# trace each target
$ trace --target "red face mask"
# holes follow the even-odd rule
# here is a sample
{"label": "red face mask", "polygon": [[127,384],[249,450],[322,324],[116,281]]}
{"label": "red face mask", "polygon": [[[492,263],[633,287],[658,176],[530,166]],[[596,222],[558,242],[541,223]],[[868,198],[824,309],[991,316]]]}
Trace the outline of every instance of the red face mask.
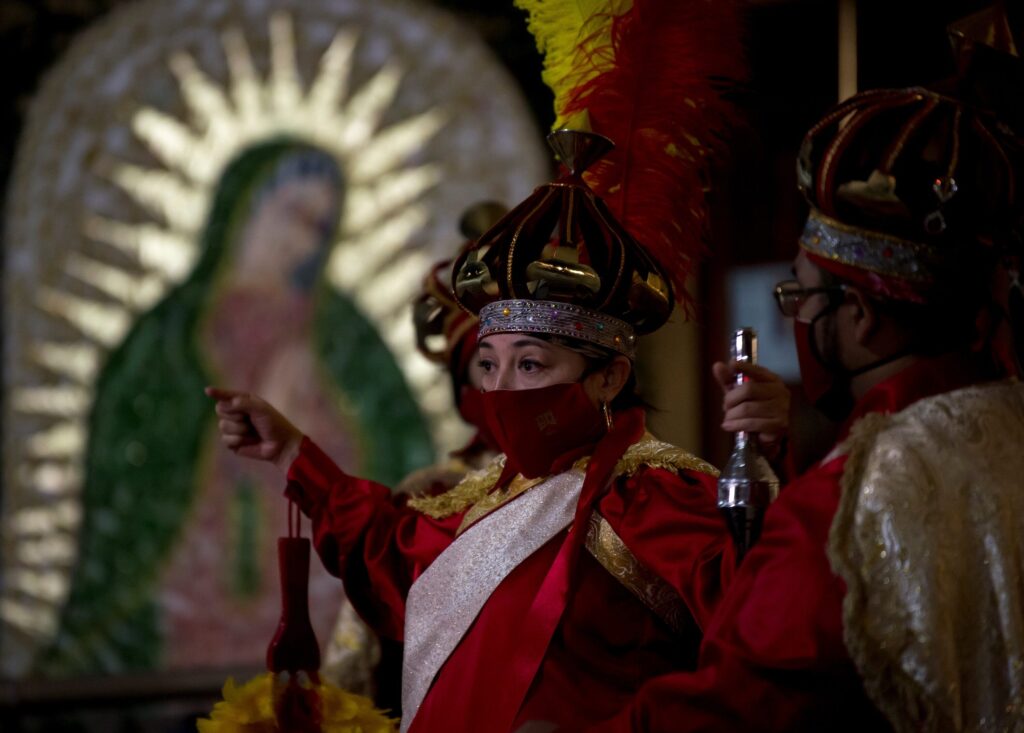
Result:
{"label": "red face mask", "polygon": [[910,353],[909,349],[900,350],[853,370],[846,369],[836,358],[827,359],[821,352],[816,340],[815,324],[818,320],[834,311],[826,308],[809,322],[794,320],[794,333],[804,393],[811,404],[832,420],[841,421],[851,413],[855,404],[851,387],[851,378],[887,364]]}
{"label": "red face mask", "polygon": [[491,432],[486,416],[486,411],[484,405],[483,394],[480,389],[473,388],[471,385],[465,384],[460,387],[458,409],[464,421],[477,429],[477,438],[490,448],[500,450],[499,446]]}
{"label": "red face mask", "polygon": [[794,333],[803,390],[808,401],[832,420],[841,420],[849,414],[854,405],[849,383],[849,374],[844,370],[831,367],[826,364],[816,342],[814,329],[817,321],[830,312],[827,308],[808,322],[794,319]]}
{"label": "red face mask", "polygon": [[601,413],[587,395],[581,383],[573,382],[526,390],[498,390],[482,393],[482,401],[490,431],[500,448],[506,455],[508,464],[529,479],[547,474],[556,459],[574,449],[595,443],[606,433],[604,420]]}

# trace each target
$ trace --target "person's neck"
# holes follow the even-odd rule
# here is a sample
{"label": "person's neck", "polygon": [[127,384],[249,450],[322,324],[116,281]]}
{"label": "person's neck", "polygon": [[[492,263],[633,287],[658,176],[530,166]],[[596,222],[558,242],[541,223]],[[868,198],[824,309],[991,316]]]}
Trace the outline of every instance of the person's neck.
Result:
{"label": "person's neck", "polygon": [[853,395],[857,401],[875,386],[916,365],[927,362],[930,369],[951,375],[968,375],[975,380],[983,380],[994,379],[998,377],[983,354],[974,353],[965,349],[954,349],[944,353],[932,355],[908,354],[869,370],[852,378],[850,384]]}
{"label": "person's neck", "polygon": [[[855,400],[859,400],[873,387],[915,364],[922,358],[915,354],[907,354],[891,361],[881,363],[877,366],[853,377],[850,382],[850,388]],[[883,356],[876,356],[871,361],[878,361],[885,360]]]}

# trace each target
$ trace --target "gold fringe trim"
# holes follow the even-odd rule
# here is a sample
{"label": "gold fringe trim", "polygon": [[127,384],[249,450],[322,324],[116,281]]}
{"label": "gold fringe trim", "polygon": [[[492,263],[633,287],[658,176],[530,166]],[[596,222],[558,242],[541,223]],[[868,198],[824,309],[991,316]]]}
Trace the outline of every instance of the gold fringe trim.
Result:
{"label": "gold fringe trim", "polygon": [[549,477],[542,477],[527,479],[521,475],[517,475],[509,482],[508,486],[492,490],[468,508],[455,535],[459,535],[475,522],[530,489],[546,481]]}
{"label": "gold fringe trim", "polygon": [[718,478],[719,470],[706,461],[672,444],[658,440],[648,432],[636,443],[629,447],[617,464],[614,472],[616,476],[622,475],[631,476],[643,467],[659,468],[672,471],[692,471]]}
{"label": "gold fringe trim", "polygon": [[[416,498],[409,501],[409,506],[435,519],[443,519],[465,510],[484,500],[493,489],[505,466],[505,455],[499,455],[484,468],[470,473],[458,484],[450,490],[437,496]],[[720,474],[713,465],[674,445],[658,440],[648,432],[640,440],[629,447],[617,464],[613,472],[614,476],[631,476],[644,467],[659,468],[672,471],[692,471],[716,477]],[[508,494],[487,502],[488,510],[478,515],[476,519],[506,502],[512,496]],[[582,459],[575,466],[585,469],[590,459]],[[516,495],[527,489],[521,489]]]}
{"label": "gold fringe trim", "polygon": [[395,488],[395,493],[406,494],[412,497],[417,497],[428,491],[432,490],[440,484],[444,486],[444,491],[448,491],[460,482],[473,467],[460,458],[453,458],[443,463],[430,465],[414,471],[401,480]]}
{"label": "gold fringe trim", "polygon": [[407,503],[410,507],[435,519],[442,519],[463,511],[477,502],[489,493],[494,487],[504,468],[506,457],[502,454],[495,457],[487,466],[469,473],[454,487],[440,495],[414,498]]}

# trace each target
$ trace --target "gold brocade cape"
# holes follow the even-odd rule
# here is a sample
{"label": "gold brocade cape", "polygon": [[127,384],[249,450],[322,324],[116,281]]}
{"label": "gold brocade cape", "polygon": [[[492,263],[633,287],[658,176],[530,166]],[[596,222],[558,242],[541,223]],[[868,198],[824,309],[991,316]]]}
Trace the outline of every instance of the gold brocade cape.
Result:
{"label": "gold brocade cape", "polygon": [[[637,559],[604,517],[596,512],[589,518],[585,548],[618,581],[673,630],[679,630],[687,617],[688,612],[682,600],[671,586]],[[437,520],[464,511],[464,517],[457,534],[461,534],[472,525],[545,480],[547,478],[527,479],[517,475],[506,487],[494,488],[505,466],[505,455],[498,455],[488,466],[468,474],[458,485],[442,495],[416,498],[409,501],[409,506]],[[660,468],[672,471],[693,471],[717,477],[719,472],[714,466],[678,447],[658,440],[646,432],[640,440],[629,447],[617,463],[613,472],[614,477],[631,476],[644,467]],[[576,462],[574,469],[585,470],[590,458],[586,457]]]}
{"label": "gold brocade cape", "polygon": [[847,585],[843,614],[845,643],[865,683],[866,692],[898,731],[1024,731],[1024,385],[1014,381],[975,386],[924,399],[893,415],[871,414],[857,423],[841,451],[849,455],[842,479],[842,499],[831,529],[828,551],[833,568]]}

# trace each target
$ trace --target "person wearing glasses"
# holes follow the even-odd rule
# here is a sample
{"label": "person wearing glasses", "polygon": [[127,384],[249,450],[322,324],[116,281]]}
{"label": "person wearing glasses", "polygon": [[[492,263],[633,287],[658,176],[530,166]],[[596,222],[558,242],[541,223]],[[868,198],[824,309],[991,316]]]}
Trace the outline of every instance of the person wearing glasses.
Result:
{"label": "person wearing glasses", "polygon": [[[1005,377],[1019,367],[1002,358],[1010,352],[998,347],[998,310],[992,284],[1001,256],[1020,246],[1022,211],[1020,142],[1002,124],[967,102],[920,88],[864,91],[831,110],[805,136],[798,162],[798,182],[811,207],[794,262],[794,279],[777,285],[774,295],[782,312],[793,320],[803,385],[811,402],[842,421],[840,440],[824,459],[784,487],[766,514],[759,542],[744,558],[705,634],[697,670],[648,681],[625,711],[591,731],[881,731],[1022,730],[1024,698],[1024,385]],[[782,404],[771,372],[754,367],[751,381],[725,393],[725,427],[750,420],[774,431]],[[737,364],[717,363],[712,370],[723,388],[733,383]]]}

